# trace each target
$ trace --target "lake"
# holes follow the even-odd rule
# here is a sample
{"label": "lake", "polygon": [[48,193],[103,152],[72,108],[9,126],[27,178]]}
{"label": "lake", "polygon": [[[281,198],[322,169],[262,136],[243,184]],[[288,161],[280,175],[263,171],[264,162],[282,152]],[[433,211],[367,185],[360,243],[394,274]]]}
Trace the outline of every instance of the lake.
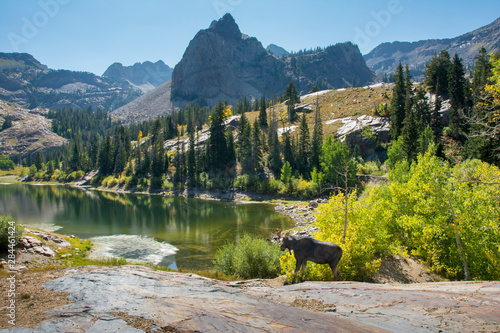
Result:
{"label": "lake", "polygon": [[12,215],[20,224],[31,227],[92,240],[96,245],[95,257],[123,257],[130,260],[147,261],[160,266],[185,269],[206,269],[213,266],[211,261],[217,249],[228,242],[235,242],[246,233],[267,237],[277,228],[289,229],[294,223],[291,219],[275,212],[272,205],[262,204],[243,204],[167,196],[112,193],[64,186],[50,185],[5,184],[0,186],[0,215]]}

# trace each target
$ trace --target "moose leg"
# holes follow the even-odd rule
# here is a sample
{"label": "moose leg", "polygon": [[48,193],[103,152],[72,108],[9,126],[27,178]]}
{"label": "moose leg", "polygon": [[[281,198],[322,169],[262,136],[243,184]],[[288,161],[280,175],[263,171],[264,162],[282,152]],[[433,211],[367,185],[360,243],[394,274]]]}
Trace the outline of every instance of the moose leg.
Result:
{"label": "moose leg", "polygon": [[335,281],[339,280],[338,279],[338,273],[339,275],[336,263],[335,265],[333,264],[329,264],[330,267],[334,276]]}
{"label": "moose leg", "polygon": [[296,277],[301,265],[301,264],[297,259],[296,261],[296,267],[294,272],[294,276],[292,282],[293,285],[295,282]]}
{"label": "moose leg", "polygon": [[304,280],[305,272],[307,261],[308,260],[304,260],[302,264],[302,280]]}

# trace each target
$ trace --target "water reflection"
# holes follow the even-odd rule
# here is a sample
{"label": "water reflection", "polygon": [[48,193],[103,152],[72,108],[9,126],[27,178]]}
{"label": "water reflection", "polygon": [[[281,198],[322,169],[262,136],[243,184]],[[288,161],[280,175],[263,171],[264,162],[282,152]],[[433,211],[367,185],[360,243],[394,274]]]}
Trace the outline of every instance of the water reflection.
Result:
{"label": "water reflection", "polygon": [[[156,241],[170,244],[179,250],[175,255],[175,264],[181,268],[205,268],[211,265],[210,261],[217,248],[227,242],[239,239],[245,232],[265,236],[276,228],[288,228],[291,224],[291,220],[275,212],[270,205],[240,204],[171,197],[123,194],[107,192],[90,191],[62,186],[33,186],[21,184],[12,185],[0,185],[0,214],[12,214],[21,224],[52,230],[59,228],[58,232],[64,234],[72,234],[85,238],[118,235],[136,235],[152,237]],[[172,265],[172,256],[165,255],[159,264],[167,266]]]}

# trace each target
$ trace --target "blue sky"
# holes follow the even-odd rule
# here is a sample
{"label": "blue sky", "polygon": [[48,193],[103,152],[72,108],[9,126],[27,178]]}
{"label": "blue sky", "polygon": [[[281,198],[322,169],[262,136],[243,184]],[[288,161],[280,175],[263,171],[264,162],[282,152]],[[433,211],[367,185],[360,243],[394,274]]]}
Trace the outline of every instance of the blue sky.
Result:
{"label": "blue sky", "polygon": [[382,42],[403,41],[454,37],[491,23],[500,16],[500,0],[468,0],[313,0],[305,1],[281,0],[112,0],[0,0],[0,52],[28,52],[49,68],[88,71],[101,75],[109,65],[115,62],[131,65],[137,62],[162,60],[172,67],[180,60],[189,42],[200,29],[204,29],[226,12],[231,12],[242,32],[258,38],[265,48],[270,42],[295,51],[349,41],[357,43],[362,53],[367,53]]}

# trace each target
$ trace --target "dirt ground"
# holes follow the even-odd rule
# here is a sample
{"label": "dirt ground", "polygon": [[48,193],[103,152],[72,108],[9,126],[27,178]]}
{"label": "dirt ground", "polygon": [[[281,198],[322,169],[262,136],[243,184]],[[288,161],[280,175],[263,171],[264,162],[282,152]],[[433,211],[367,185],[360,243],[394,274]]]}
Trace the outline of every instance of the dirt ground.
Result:
{"label": "dirt ground", "polygon": [[[50,291],[40,286],[47,282],[58,278],[68,273],[68,270],[61,270],[39,271],[35,270],[19,272],[14,272],[8,273],[3,270],[1,275],[0,292],[1,297],[0,314],[0,318],[7,318],[10,310],[8,307],[10,299],[8,295],[11,288],[8,278],[15,277],[15,304],[16,308],[15,317],[16,327],[34,328],[42,321],[49,319],[45,314],[47,310],[70,303],[71,301],[66,299],[67,293],[61,293]],[[12,324],[0,319],[0,328],[12,328]]]}

